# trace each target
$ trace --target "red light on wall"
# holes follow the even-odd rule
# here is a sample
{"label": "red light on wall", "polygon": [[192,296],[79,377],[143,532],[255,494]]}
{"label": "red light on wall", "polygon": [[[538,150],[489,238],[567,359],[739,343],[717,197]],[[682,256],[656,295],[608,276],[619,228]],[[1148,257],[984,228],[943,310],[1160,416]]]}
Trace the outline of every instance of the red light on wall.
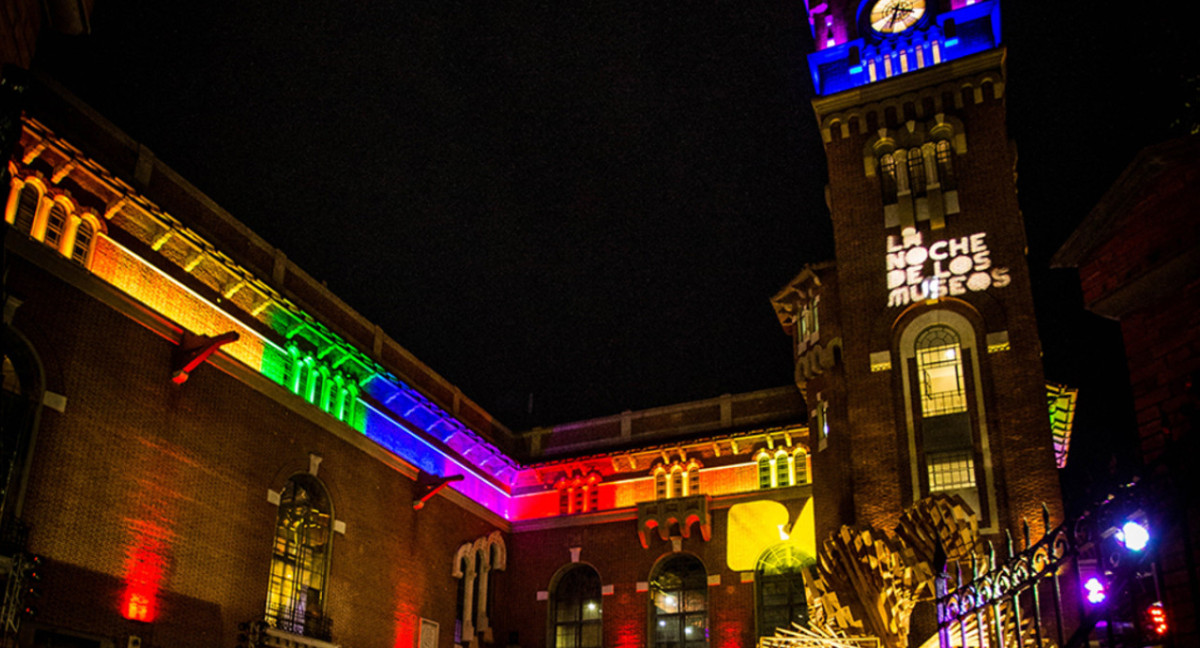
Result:
{"label": "red light on wall", "polygon": [[120,613],[126,619],[144,622],[153,622],[158,615],[159,593],[166,575],[168,560],[167,556],[168,544],[163,540],[170,535],[167,530],[153,523],[137,521],[132,525],[137,532],[136,546],[128,551],[125,563],[125,585],[120,605]]}
{"label": "red light on wall", "polygon": [[1146,611],[1147,625],[1153,634],[1160,637],[1166,635],[1169,629],[1165,610],[1161,602],[1155,602],[1148,607]]}
{"label": "red light on wall", "polygon": [[153,596],[147,594],[131,592],[127,592],[127,598],[122,615],[127,619],[132,620],[146,622],[152,621],[154,617],[154,606],[155,600]]}

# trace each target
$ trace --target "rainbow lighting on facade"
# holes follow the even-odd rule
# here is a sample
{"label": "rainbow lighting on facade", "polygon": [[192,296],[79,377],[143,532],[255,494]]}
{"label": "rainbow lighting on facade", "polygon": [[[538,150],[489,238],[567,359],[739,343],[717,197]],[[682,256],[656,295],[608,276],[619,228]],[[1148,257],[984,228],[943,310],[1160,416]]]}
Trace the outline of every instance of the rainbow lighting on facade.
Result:
{"label": "rainbow lighting on facade", "polygon": [[[808,55],[809,69],[818,95],[829,95],[975,54],[998,46],[1001,42],[999,0],[955,0],[951,11],[932,15],[928,12],[910,29],[894,34],[874,33],[865,17],[873,3],[868,1],[860,4],[856,16],[834,15],[829,2],[806,0],[816,52]],[[849,39],[846,33],[858,32],[860,37]]]}
{"label": "rainbow lighting on facade", "polygon": [[[807,447],[791,444],[808,433],[801,427],[772,429],[716,440],[729,448],[716,464],[706,466],[698,459],[701,449],[676,446],[630,451],[619,471],[608,455],[522,466],[427,395],[394,374],[191,230],[33,119],[24,123],[22,166],[13,165],[5,218],[12,224],[26,199],[66,201],[57,184],[68,179],[105,206],[83,254],[64,254],[63,263],[74,263],[113,288],[112,303],[171,341],[181,343],[180,336],[237,337],[214,352],[228,371],[235,363],[265,377],[330,417],[329,425],[346,425],[404,462],[499,517],[511,522],[584,514],[635,515],[641,503],[680,497],[745,498],[761,491],[808,483]],[[141,534],[130,550],[123,615],[145,621],[155,617],[162,571],[159,558],[169,547],[160,534]],[[27,232],[33,241],[63,251],[46,233],[48,208],[39,208]],[[752,455],[750,448],[775,440],[783,445]],[[542,473],[560,475],[553,483],[543,481]],[[82,213],[89,207],[71,202],[71,208]],[[772,538],[781,532],[771,526]]]}

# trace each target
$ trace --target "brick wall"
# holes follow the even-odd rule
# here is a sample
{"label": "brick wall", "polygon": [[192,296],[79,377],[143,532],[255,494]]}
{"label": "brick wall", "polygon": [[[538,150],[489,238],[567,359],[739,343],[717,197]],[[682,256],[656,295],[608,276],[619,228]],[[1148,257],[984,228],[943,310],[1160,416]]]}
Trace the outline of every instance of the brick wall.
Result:
{"label": "brick wall", "polygon": [[[23,518],[31,526],[30,549],[47,557],[45,590],[34,625],[118,638],[141,636],[147,646],[233,646],[238,622],[262,617],[277,507],[267,501],[267,489],[281,490],[290,475],[310,470],[310,452],[322,456],[317,475],[329,490],[336,519],[345,522],[346,534],[334,536],[325,611],[334,621],[334,640],[351,647],[413,645],[420,615],[442,623],[441,647],[450,647],[457,583],[449,573],[457,545],[492,531],[494,527],[439,496],[419,512],[412,511],[412,480],[284,405],[209,365],[201,366],[183,386],[171,383],[169,370],[173,344],[34,266],[14,260],[8,278],[8,291],[25,299],[13,323],[34,345],[45,367],[48,389],[68,397],[64,413],[43,408]],[[152,623],[126,620],[132,590],[150,595]]]}
{"label": "brick wall", "polygon": [[[1007,137],[1003,99],[989,81],[978,96],[968,88],[955,103],[953,95],[943,94],[941,112],[962,123],[968,150],[954,159],[961,213],[947,216],[945,228],[932,233],[938,238],[962,237],[985,231],[993,265],[1009,267],[1010,285],[960,297],[974,313],[982,386],[1000,525],[1018,531],[1022,518],[1040,519],[1040,504],[1048,503],[1056,520],[1061,518],[1061,503],[1045,401],[1041,354],[1026,258],[1026,238],[1016,196],[1013,151]],[[903,313],[914,314],[925,305],[885,309],[888,292],[885,280],[886,234],[899,234],[899,228],[885,228],[879,179],[865,174],[863,157],[881,126],[904,132],[903,116],[920,121],[934,118],[931,100],[902,99],[894,109],[875,104],[864,108],[844,134],[836,125],[826,145],[839,286],[839,315],[842,328],[846,404],[844,412],[837,408],[832,437],[844,429],[846,448],[814,461],[818,481],[848,469],[853,490],[853,516],[842,512],[843,523],[864,523],[887,529],[894,525],[900,510],[911,502],[912,490],[908,456],[904,391],[894,345]],[[986,333],[1003,330],[1008,334],[1011,350],[986,354]],[[891,371],[871,373],[870,353],[893,350]],[[930,236],[928,222],[917,228]]]}

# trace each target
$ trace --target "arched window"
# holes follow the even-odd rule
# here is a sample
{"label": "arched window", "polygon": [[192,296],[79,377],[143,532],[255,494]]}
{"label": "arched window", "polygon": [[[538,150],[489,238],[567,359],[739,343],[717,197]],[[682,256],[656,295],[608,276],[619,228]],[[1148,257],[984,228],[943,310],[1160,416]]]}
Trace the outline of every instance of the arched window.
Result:
{"label": "arched window", "polygon": [[558,481],[555,486],[559,494],[559,506],[560,514],[568,514],[571,512],[572,496],[572,489],[567,478],[563,478]]}
{"label": "arched window", "polygon": [[767,550],[760,558],[756,567],[755,577],[758,612],[758,633],[760,637],[773,635],[778,627],[790,629],[793,623],[807,626],[808,620],[804,582],[802,572],[804,566],[813,562],[812,558],[804,554],[794,544],[784,543]]}
{"label": "arched window", "polygon": [[954,174],[953,155],[951,144],[948,140],[943,139],[936,142],[936,164],[938,172],[938,177],[943,190],[950,190],[956,188],[956,183]]}
{"label": "arched window", "polygon": [[93,236],[95,232],[94,227],[90,220],[83,219],[79,224],[76,232],[71,255],[71,260],[80,265],[86,266]]}
{"label": "arched window", "polygon": [[27,234],[31,234],[41,194],[36,187],[31,184],[25,184],[20,193],[14,220],[14,227],[17,231]]}
{"label": "arched window", "polygon": [[598,473],[593,472],[588,475],[586,488],[587,492],[586,506],[585,510],[591,511],[595,511],[599,509],[599,483],[602,479]]}
{"label": "arched window", "polygon": [[668,492],[668,497],[678,497],[683,495],[684,473],[683,468],[677,464],[673,464],[671,468],[670,485]]}
{"label": "arched window", "polygon": [[655,571],[650,583],[652,606],[652,645],[656,648],[706,648],[708,644],[707,603],[707,574],[704,566],[698,558],[685,554],[676,554],[662,562]]}
{"label": "arched window", "polygon": [[601,585],[599,575],[592,567],[585,565],[574,565],[558,580],[553,593],[553,647],[558,648],[600,648],[602,644],[602,629],[601,618],[602,608]]}
{"label": "arched window", "polygon": [[881,185],[884,204],[894,204],[897,200],[898,187],[897,172],[897,168],[895,156],[891,153],[887,153],[880,157],[881,181]]}
{"label": "arched window", "polygon": [[50,210],[47,218],[46,227],[43,240],[47,245],[57,250],[61,244],[67,221],[67,213],[65,207],[59,203],[55,203]]}
{"label": "arched window", "polygon": [[686,494],[692,496],[701,494],[700,487],[700,463],[694,459],[688,462],[687,469],[687,490]]}
{"label": "arched window", "polygon": [[576,477],[572,482],[572,513],[577,513],[585,511],[586,495],[582,479]]}
{"label": "arched window", "polygon": [[266,619],[271,626],[296,634],[328,638],[328,624],[323,615],[324,597],[332,535],[332,507],[325,489],[316,478],[306,474],[300,474],[290,478],[280,497],[266,608]]}
{"label": "arched window", "polygon": [[780,487],[785,487],[791,485],[792,481],[789,470],[788,454],[787,451],[781,448],[775,455],[775,465],[776,477],[775,484]]}
{"label": "arched window", "polygon": [[995,503],[989,457],[991,445],[980,422],[987,421],[983,400],[979,391],[980,370],[977,353],[977,338],[972,323],[956,311],[934,309],[919,315],[905,327],[899,339],[903,370],[902,382],[910,400],[912,416],[908,422],[908,442],[915,452],[910,459],[913,500],[935,492],[945,492],[960,495],[986,528],[995,525]]}
{"label": "arched window", "polygon": [[808,461],[808,455],[805,449],[801,448],[796,450],[793,456],[792,460],[794,467],[795,484],[805,484],[809,482],[807,463]]}
{"label": "arched window", "polygon": [[757,460],[758,464],[759,484],[760,488],[765,489],[772,487],[772,462],[768,453],[764,451],[758,455]]}
{"label": "arched window", "polygon": [[966,411],[966,401],[961,348],[958,335],[947,326],[933,326],[922,332],[916,339],[916,353],[922,414],[927,417]]}
{"label": "arched window", "polygon": [[661,500],[668,498],[668,480],[665,467],[660,465],[654,469],[656,499]]}

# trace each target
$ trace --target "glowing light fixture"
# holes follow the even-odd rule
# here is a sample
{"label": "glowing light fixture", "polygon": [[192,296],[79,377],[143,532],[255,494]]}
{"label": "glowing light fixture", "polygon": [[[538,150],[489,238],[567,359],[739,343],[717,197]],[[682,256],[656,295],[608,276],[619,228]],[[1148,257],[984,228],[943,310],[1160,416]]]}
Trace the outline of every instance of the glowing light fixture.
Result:
{"label": "glowing light fixture", "polygon": [[1102,603],[1106,598],[1105,585],[1096,577],[1091,577],[1085,582],[1084,587],[1088,592],[1086,597],[1089,602],[1095,605]]}
{"label": "glowing light fixture", "polygon": [[1131,520],[1126,522],[1116,534],[1117,540],[1124,546],[1131,551],[1138,552],[1142,551],[1148,543],[1150,538],[1148,530],[1143,526],[1137,522]]}
{"label": "glowing light fixture", "polygon": [[1147,626],[1151,629],[1153,633],[1160,637],[1166,635],[1169,628],[1165,611],[1162,602],[1156,601],[1147,608],[1146,613]]}

